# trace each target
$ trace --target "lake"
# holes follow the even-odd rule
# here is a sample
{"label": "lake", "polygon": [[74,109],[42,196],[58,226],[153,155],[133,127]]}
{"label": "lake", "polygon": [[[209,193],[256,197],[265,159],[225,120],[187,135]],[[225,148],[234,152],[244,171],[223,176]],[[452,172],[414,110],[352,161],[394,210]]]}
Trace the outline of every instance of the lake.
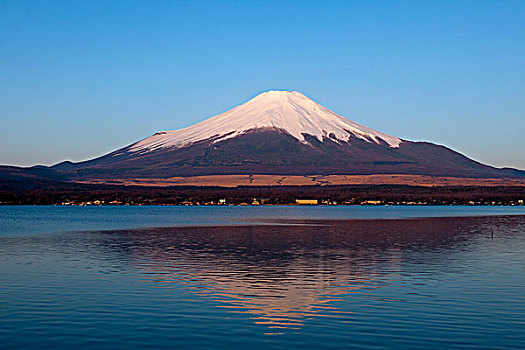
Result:
{"label": "lake", "polygon": [[94,207],[0,206],[0,347],[8,349],[96,349],[174,348],[325,349],[409,349],[414,348],[525,349],[525,207],[429,206],[365,206],[309,207],[287,206],[233,207]]}

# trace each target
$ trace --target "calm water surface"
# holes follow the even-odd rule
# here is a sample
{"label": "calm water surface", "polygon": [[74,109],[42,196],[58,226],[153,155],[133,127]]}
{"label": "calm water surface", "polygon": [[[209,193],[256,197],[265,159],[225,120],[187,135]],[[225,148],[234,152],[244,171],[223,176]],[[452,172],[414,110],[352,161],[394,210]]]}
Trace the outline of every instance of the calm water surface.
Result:
{"label": "calm water surface", "polygon": [[515,207],[100,207],[0,207],[0,348],[88,348],[132,349],[137,348],[314,348],[319,349],[364,348],[422,348],[525,349],[525,208]]}

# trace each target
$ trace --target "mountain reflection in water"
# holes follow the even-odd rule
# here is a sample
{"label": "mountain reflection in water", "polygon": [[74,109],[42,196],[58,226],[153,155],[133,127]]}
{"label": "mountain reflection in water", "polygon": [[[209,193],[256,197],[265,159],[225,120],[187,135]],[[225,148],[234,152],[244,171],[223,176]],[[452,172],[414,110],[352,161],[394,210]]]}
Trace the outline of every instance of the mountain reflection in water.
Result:
{"label": "mountain reflection in water", "polygon": [[[447,257],[462,251],[469,241],[490,235],[498,224],[498,219],[485,220],[478,218],[438,218],[440,219],[325,221],[280,221],[284,225],[266,224],[247,226],[187,227],[100,232],[97,239],[99,248],[120,255],[120,260],[129,262],[148,284],[169,288],[172,283],[186,285],[197,294],[205,296],[234,312],[248,313],[255,323],[265,325],[269,328],[299,328],[309,319],[316,317],[350,317],[351,310],[343,311],[338,309],[337,304],[343,296],[354,293],[364,299],[373,297],[367,293],[372,289],[380,288],[403,271],[432,262],[434,273],[447,269]],[[436,252],[439,256],[439,264],[431,261]]]}

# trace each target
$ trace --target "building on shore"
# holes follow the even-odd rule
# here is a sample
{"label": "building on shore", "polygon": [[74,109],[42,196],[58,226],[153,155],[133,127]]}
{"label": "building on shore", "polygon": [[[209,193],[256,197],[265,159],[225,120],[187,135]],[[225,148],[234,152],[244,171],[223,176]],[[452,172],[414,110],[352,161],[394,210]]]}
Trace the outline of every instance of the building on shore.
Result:
{"label": "building on shore", "polygon": [[381,200],[366,200],[362,202],[361,203],[361,204],[366,205],[379,205],[383,204],[383,201]]}
{"label": "building on shore", "polygon": [[318,200],[316,199],[297,199],[295,200],[296,204],[301,205],[318,205]]}

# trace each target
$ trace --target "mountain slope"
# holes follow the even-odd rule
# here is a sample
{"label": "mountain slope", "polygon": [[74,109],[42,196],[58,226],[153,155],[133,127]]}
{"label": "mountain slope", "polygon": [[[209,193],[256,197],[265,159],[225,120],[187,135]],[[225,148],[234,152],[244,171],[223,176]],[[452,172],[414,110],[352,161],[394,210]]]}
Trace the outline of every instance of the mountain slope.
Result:
{"label": "mountain slope", "polygon": [[366,127],[334,113],[298,92],[270,91],[259,95],[247,102],[226,112],[184,129],[160,132],[152,136],[102,157],[82,163],[62,163],[52,168],[60,173],[79,181],[120,179],[163,178],[182,176],[248,174],[312,175],[341,175],[398,174],[486,178],[522,177],[525,173],[511,169],[498,169],[479,163],[445,147],[425,142],[410,142]]}
{"label": "mountain slope", "polygon": [[395,174],[487,178],[524,177],[525,172],[513,169],[499,169],[476,162],[446,147],[426,142],[411,142],[371,129],[332,112],[298,92],[270,91],[259,95],[247,102],[226,112],[184,129],[160,132],[143,140],[99,158],[79,163],[65,162],[52,167],[54,171],[75,181],[110,181],[115,178],[128,179],[166,178],[180,176],[250,174],[297,175],[344,175]]}

